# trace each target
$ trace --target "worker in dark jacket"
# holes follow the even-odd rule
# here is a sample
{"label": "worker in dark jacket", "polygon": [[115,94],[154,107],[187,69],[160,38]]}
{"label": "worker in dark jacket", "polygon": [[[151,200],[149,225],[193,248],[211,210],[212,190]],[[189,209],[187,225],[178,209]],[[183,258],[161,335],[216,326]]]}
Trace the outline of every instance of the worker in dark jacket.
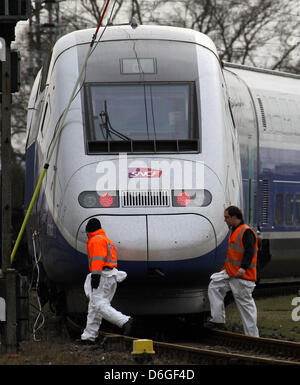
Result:
{"label": "worker in dark jacket", "polygon": [[219,272],[212,275],[208,290],[212,319],[205,325],[209,327],[225,328],[225,314],[224,299],[227,292],[231,290],[236,303],[241,315],[244,332],[247,335],[258,337],[259,335],[257,325],[257,309],[253,298],[252,293],[256,285],[255,282],[257,278],[257,262],[258,242],[256,234],[243,220],[243,216],[241,210],[235,206],[229,206],[224,213],[224,218],[226,223],[230,229],[227,252],[223,269]]}
{"label": "worker in dark jacket", "polygon": [[103,318],[123,329],[123,334],[129,335],[133,320],[130,316],[125,315],[113,308],[110,304],[116,291],[117,286],[117,282],[122,282],[127,276],[126,272],[117,270],[117,257],[115,245],[108,239],[104,231],[101,227],[100,221],[96,218],[91,218],[87,224],[86,231],[88,238],[87,247],[90,273],[87,276],[84,286],[85,293],[89,300],[86,328],[81,336],[81,341],[85,343],[94,343],[98,335],[98,331]]}

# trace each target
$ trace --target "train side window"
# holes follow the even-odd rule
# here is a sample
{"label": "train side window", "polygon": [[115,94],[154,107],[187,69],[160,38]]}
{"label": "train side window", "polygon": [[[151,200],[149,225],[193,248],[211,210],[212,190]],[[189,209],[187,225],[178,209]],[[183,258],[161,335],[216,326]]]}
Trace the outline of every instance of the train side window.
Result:
{"label": "train side window", "polygon": [[296,225],[300,225],[300,194],[296,194],[296,219],[295,217],[296,221]]}
{"label": "train side window", "polygon": [[293,214],[293,208],[294,198],[293,194],[286,194],[286,224],[288,225],[292,225],[294,221]]}
{"label": "train side window", "polygon": [[281,194],[276,194],[275,211],[275,220],[278,225],[282,225],[283,223],[283,213],[284,205],[283,194],[279,193]]}

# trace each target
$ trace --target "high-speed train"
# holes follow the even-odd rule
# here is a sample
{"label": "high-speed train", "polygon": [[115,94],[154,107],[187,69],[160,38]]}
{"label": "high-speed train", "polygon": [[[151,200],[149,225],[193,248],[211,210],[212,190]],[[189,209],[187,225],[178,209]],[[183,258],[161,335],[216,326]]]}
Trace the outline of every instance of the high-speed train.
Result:
{"label": "high-speed train", "polygon": [[28,107],[26,155],[26,191],[25,204],[27,208],[49,153],[50,146],[57,140],[49,166],[27,227],[30,252],[35,251],[40,259],[40,296],[70,314],[86,312],[83,284],[88,270],[85,225],[91,217],[99,218],[107,235],[117,247],[119,269],[127,272],[128,276],[118,289],[113,304],[120,310],[132,315],[202,314],[209,310],[207,287],[210,275],[222,267],[227,249],[228,229],[224,221],[224,209],[230,205],[242,207],[246,222],[256,230],[260,239],[261,280],[300,279],[300,76],[222,63],[213,42],[204,34],[188,29],[158,26],[128,26],[107,26],[91,53],[61,131],[57,128],[65,111],[90,46],[93,30],[80,30],[64,36],[57,41],[48,60],[38,74],[33,85]]}

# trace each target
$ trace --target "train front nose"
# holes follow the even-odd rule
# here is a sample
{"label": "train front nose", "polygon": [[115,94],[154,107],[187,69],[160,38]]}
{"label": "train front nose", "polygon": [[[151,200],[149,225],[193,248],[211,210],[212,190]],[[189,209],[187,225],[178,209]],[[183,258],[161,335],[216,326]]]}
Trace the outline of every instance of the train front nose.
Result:
{"label": "train front nose", "polygon": [[[139,280],[149,279],[156,275],[169,279],[188,280],[205,278],[213,270],[215,261],[216,245],[215,231],[210,221],[203,216],[194,214],[153,215],[133,215],[129,216],[117,215],[105,215],[97,216],[108,236],[116,245],[118,252],[118,267],[127,271],[129,280]],[[78,233],[78,243],[86,243],[85,228],[88,219],[82,223]]]}
{"label": "train front nose", "polygon": [[[109,194],[97,195],[96,188],[97,164],[91,164],[83,167],[71,178],[68,184],[68,190],[69,194],[65,193],[65,199],[74,202],[74,209],[64,213],[64,220],[73,229],[72,233],[76,234],[76,248],[81,259],[86,261],[86,243],[87,239],[85,229],[87,222],[91,217],[98,217],[108,237],[116,245],[118,253],[118,267],[125,270],[128,274],[128,282],[144,281],[159,277],[166,280],[189,281],[205,280],[216,268],[216,257],[220,243],[224,237],[219,227],[224,228],[222,203],[222,189],[211,170],[207,171],[205,188],[211,192],[212,201],[202,207],[202,199],[197,200],[197,205],[179,207],[174,204],[172,193],[174,186],[164,191],[168,196],[167,203],[154,190],[139,190],[139,199],[132,204],[131,200],[136,195],[131,191],[124,191],[118,187],[119,194],[115,205],[112,205],[112,198]],[[124,175],[130,182],[129,169],[125,168]],[[141,183],[149,178],[136,178]],[[166,170],[162,167],[156,167],[163,170],[162,176]],[[85,198],[84,203],[81,199],[84,193]],[[117,160],[115,160],[115,169],[117,170]],[[148,200],[143,200],[146,194]],[[159,204],[155,202],[160,199]]]}

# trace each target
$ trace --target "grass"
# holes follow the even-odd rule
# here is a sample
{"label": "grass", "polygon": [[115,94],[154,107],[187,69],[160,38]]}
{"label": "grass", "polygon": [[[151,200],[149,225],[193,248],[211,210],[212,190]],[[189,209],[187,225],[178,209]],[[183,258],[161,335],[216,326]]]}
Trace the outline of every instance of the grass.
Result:
{"label": "grass", "polygon": [[[287,295],[274,298],[258,299],[255,300],[257,308],[258,314],[257,324],[259,331],[261,337],[267,337],[300,342],[300,320],[295,320],[300,317],[300,298],[295,295]],[[235,303],[234,302],[226,307],[226,323],[229,329],[233,331],[239,332],[243,331],[240,315]],[[293,298],[297,298],[296,303],[296,305],[292,303]],[[292,318],[292,314],[294,314],[294,321]]]}

